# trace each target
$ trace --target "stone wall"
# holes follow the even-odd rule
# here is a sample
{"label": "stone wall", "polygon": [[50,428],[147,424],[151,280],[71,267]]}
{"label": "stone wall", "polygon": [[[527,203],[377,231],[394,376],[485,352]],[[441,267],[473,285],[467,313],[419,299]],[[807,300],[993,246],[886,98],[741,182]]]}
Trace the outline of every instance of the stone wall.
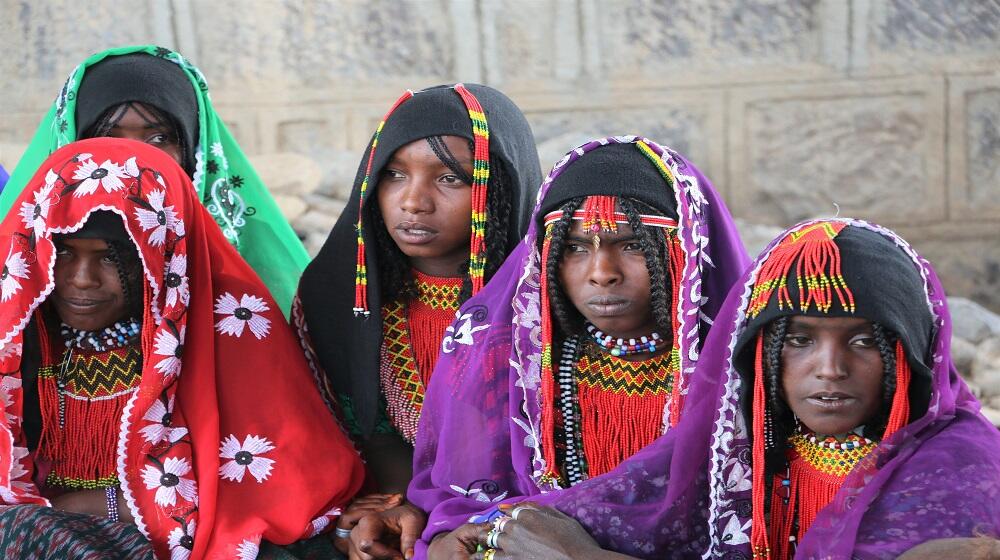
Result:
{"label": "stone wall", "polygon": [[10,166],[70,69],[89,53],[118,44],[151,42],[178,49],[203,69],[218,107],[244,147],[261,167],[294,160],[307,167],[305,183],[275,188],[313,251],[341,207],[363,147],[381,114],[402,90],[459,80],[488,83],[504,90],[525,110],[534,127],[544,168],[578,142],[596,135],[634,133],[654,138],[688,155],[720,187],[735,215],[750,225],[781,226],[806,217],[839,213],[872,219],[898,229],[939,267],[949,291],[1000,308],[1000,0],[411,0],[371,2],[362,0],[0,0],[0,162]]}

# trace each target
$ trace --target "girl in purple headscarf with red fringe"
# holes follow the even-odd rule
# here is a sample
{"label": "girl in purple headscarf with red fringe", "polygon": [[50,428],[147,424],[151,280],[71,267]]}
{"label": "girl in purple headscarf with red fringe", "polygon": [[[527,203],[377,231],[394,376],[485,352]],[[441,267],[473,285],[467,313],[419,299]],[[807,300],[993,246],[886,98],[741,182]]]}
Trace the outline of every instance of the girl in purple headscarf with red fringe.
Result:
{"label": "girl in purple headscarf with red fringe", "polygon": [[[537,502],[555,507],[526,506],[502,523],[491,541],[497,549],[473,557],[519,558],[527,551],[547,550],[546,558],[621,558],[597,546],[642,558],[894,558],[910,550],[909,559],[942,553],[990,555],[1000,528],[1000,433],[979,413],[979,405],[957,373],[950,355],[951,325],[943,289],[929,264],[892,231],[858,220],[838,219],[803,223],[780,235],[762,254],[725,301],[695,373],[681,424],[613,472]],[[460,530],[466,543],[487,542],[492,525],[467,525]]]}
{"label": "girl in purple headscarf with red fringe", "polygon": [[[494,502],[561,490],[608,471],[679,422],[682,401],[690,397],[687,380],[698,360],[703,338],[725,295],[748,263],[727,208],[702,174],[683,157],[642,137],[628,136],[594,140],[568,153],[543,183],[528,235],[481,294],[466,302],[445,338],[416,441],[413,479],[407,497],[431,515],[416,557],[426,554],[426,542],[461,525]],[[569,272],[581,255],[602,254],[613,245],[638,264],[635,275],[646,280],[633,301],[623,294],[630,277],[598,278],[607,271]],[[626,326],[625,314],[647,319]],[[576,292],[595,285],[595,293],[582,297]],[[634,304],[635,310],[617,313],[618,308]],[[640,323],[655,330],[656,335],[642,330]]]}

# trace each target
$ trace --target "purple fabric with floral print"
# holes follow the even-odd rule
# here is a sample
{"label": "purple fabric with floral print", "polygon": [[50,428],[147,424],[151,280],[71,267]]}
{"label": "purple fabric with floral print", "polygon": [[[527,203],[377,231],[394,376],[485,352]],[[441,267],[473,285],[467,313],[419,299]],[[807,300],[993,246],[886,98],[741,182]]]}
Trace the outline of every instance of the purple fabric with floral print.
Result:
{"label": "purple fabric with floral print", "polygon": [[[729,212],[707,179],[683,157],[646,139],[630,136],[598,139],[573,150],[557,163],[540,188],[535,214],[525,238],[482,292],[465,303],[443,341],[442,352],[427,394],[415,448],[413,480],[408,490],[408,499],[432,514],[416,557],[426,554],[425,544],[433,535],[455,528],[498,501],[557,493],[558,485],[541,477],[545,467],[540,444],[540,261],[538,236],[542,235],[537,214],[551,186],[563,171],[590,152],[611,144],[646,143],[667,168],[677,187],[674,194],[680,224],[678,232],[685,253],[684,274],[680,295],[680,342],[683,378],[692,374],[709,324],[718,311],[726,293],[745,268],[747,259]],[[708,408],[696,424],[710,424],[712,411]],[[615,194],[615,187],[609,186],[608,194]]]}
{"label": "purple fabric with floral print", "polygon": [[[743,387],[733,363],[733,350],[746,325],[745,312],[755,277],[772,249],[788,232],[772,242],[728,296],[704,347],[680,424],[608,475],[593,479],[557,495],[536,500],[575,516],[604,546],[641,558],[689,557],[697,552],[705,558],[750,558],[751,507],[750,448],[739,399]],[[849,226],[878,232],[906,254],[923,279],[924,294],[917,294],[930,308],[936,324],[929,367],[933,375],[928,412],[886,440],[850,474],[831,504],[821,511],[797,550],[795,558],[893,558],[917,545],[933,539],[1000,534],[1000,433],[979,413],[979,405],[957,373],[950,355],[951,323],[942,286],[930,265],[891,231],[861,221],[845,219]],[[896,287],[889,276],[878,285],[889,291]],[[708,486],[699,473],[708,473]]]}

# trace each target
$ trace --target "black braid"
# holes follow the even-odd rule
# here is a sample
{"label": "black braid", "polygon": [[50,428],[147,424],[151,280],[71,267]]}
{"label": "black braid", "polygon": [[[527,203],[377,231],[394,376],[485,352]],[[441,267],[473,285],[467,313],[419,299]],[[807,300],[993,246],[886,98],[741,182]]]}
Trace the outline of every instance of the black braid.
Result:
{"label": "black braid", "polygon": [[[583,331],[583,318],[567,297],[559,279],[559,270],[564,253],[565,242],[572,224],[572,215],[583,203],[586,197],[578,197],[569,200],[559,208],[563,215],[551,225],[549,253],[549,263],[543,263],[546,269],[549,304],[554,322],[565,338]],[[557,348],[562,346],[553,341],[553,347]],[[545,242],[541,237],[540,242]]]}
{"label": "black braid", "polygon": [[182,166],[188,175],[192,176],[194,172],[194,160],[192,147],[188,146],[184,135],[180,133],[182,127],[178,119],[169,113],[161,110],[154,106],[130,101],[111,106],[86,130],[78,133],[78,139],[85,139],[109,136],[113,128],[117,126],[128,110],[132,107],[149,126],[167,128],[171,141],[179,146],[182,156]]}
{"label": "black braid", "polygon": [[129,316],[138,319],[142,319],[144,307],[142,283],[142,268],[137,249],[128,241],[106,241],[111,259],[115,262]]}
{"label": "black braid", "polygon": [[883,405],[874,418],[866,424],[864,431],[866,437],[877,440],[882,437],[891,411],[893,399],[896,391],[896,362],[895,347],[898,337],[879,323],[872,322],[873,334],[882,359],[883,366],[882,389]]}
{"label": "black braid", "polygon": [[[485,240],[486,244],[486,266],[483,279],[488,282],[502,264],[507,255],[507,238],[511,214],[513,185],[511,176],[502,161],[495,157],[490,158],[490,176],[487,187],[486,224]],[[400,250],[389,234],[377,202],[364,204],[368,209],[367,221],[372,224],[375,234],[380,280],[380,292],[384,301],[409,300],[417,296],[409,258]],[[468,175],[448,150],[438,148],[434,150],[439,159],[460,177]],[[471,280],[468,276],[468,261],[464,261],[457,272],[465,275],[458,301],[463,302],[471,296]],[[443,145],[443,141],[433,142],[427,139],[433,150],[436,144]],[[373,192],[368,201],[375,201]]]}
{"label": "black braid", "polygon": [[665,237],[659,228],[647,227],[642,224],[640,215],[644,212],[654,214],[659,212],[649,206],[627,198],[619,198],[619,204],[639,240],[645,258],[650,279],[650,301],[654,319],[665,340],[673,340],[672,325],[672,280],[667,272],[668,258],[668,250]]}

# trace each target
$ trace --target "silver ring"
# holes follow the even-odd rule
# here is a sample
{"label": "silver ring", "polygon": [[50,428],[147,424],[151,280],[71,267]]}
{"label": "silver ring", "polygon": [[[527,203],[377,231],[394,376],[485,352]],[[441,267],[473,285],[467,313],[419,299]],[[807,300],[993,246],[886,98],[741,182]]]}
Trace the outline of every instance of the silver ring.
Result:
{"label": "silver ring", "polygon": [[518,516],[518,514],[522,511],[529,509],[531,509],[525,506],[516,506],[511,512],[511,513],[510,517],[515,520],[517,520]]}
{"label": "silver ring", "polygon": [[499,533],[503,533],[505,526],[511,519],[511,517],[505,515],[500,517],[499,517],[494,520],[494,529]]}
{"label": "silver ring", "polygon": [[500,548],[497,543],[498,539],[500,533],[495,530],[496,529],[492,529],[487,533],[486,544],[487,548],[496,549]]}
{"label": "silver ring", "polygon": [[338,527],[335,530],[335,536],[342,539],[349,539],[351,535],[351,529],[346,529]]}

